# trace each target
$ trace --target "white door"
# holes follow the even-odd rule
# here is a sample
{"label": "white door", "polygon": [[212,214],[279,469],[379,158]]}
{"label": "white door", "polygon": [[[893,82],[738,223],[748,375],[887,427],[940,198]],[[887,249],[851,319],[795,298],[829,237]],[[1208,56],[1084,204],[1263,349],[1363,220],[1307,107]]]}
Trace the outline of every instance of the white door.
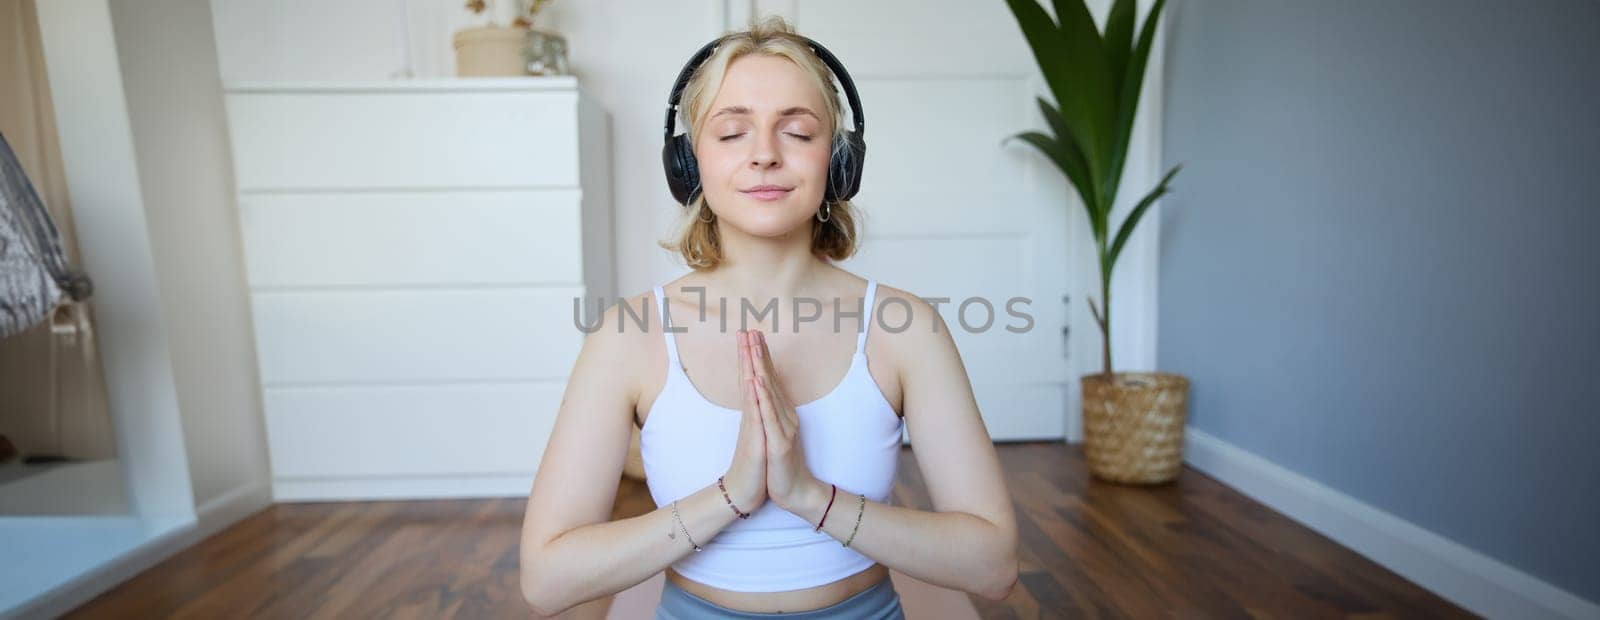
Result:
{"label": "white door", "polygon": [[[1068,239],[1089,238],[1073,229],[1087,227],[1079,205],[1070,201],[1064,175],[1022,141],[1000,142],[1012,134],[1045,127],[1034,97],[1047,93],[1028,46],[1004,2],[877,0],[731,1],[727,26],[742,29],[751,15],[779,14],[838,56],[855,80],[863,102],[868,147],[862,189],[855,200],[864,212],[862,252],[843,267],[927,298],[949,298],[940,307],[967,368],[987,428],[995,440],[1061,439],[1067,436],[1072,377],[1063,330],[1070,316],[1062,296],[1074,288]],[[1019,317],[1007,312],[1012,297],[1032,300],[1012,307]],[[1073,336],[1095,334],[1074,327]],[[1070,304],[1085,303],[1075,294]]]}

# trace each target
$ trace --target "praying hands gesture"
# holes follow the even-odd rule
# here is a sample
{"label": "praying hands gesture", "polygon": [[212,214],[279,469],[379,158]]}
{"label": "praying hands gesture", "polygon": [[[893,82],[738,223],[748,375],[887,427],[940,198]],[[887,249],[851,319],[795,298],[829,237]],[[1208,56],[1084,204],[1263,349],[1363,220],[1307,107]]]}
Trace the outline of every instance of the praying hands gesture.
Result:
{"label": "praying hands gesture", "polygon": [[790,401],[779,385],[775,366],[763,332],[756,330],[748,332],[753,341],[749,348],[755,357],[752,365],[755,371],[756,394],[766,438],[767,470],[766,480],[768,496],[784,509],[794,512],[803,493],[813,492],[824,485],[812,475],[805,461],[799,428],[799,418]]}
{"label": "praying hands gesture", "polygon": [[[790,401],[779,385],[777,373],[763,333],[758,330],[741,330],[739,334],[741,381],[747,416],[752,416],[757,423],[764,444],[765,488],[764,495],[786,510],[794,512],[807,494],[826,493],[829,488],[813,476],[806,464],[799,429],[799,419]],[[741,437],[746,429],[741,427]]]}

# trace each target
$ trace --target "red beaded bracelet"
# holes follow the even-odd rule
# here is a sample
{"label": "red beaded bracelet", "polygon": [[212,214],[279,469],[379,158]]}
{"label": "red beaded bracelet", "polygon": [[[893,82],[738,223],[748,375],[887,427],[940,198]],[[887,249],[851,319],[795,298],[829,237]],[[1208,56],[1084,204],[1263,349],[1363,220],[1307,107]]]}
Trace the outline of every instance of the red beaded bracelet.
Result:
{"label": "red beaded bracelet", "polygon": [[749,518],[751,514],[740,510],[733,504],[724,485],[723,476],[719,476],[718,481],[718,486],[721,490],[726,502],[730,507],[738,516],[738,518],[745,519]]}
{"label": "red beaded bracelet", "polygon": [[830,510],[837,492],[837,486],[831,484],[832,490],[829,502],[823,516],[814,530],[815,531],[820,531]]}

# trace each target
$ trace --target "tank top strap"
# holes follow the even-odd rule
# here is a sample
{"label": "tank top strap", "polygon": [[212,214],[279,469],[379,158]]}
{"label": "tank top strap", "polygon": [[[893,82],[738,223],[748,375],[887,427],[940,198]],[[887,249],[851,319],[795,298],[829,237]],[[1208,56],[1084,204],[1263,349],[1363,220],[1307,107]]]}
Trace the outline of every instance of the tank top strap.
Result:
{"label": "tank top strap", "polygon": [[668,328],[668,316],[663,288],[660,284],[653,286],[660,328],[665,336],[666,349],[670,364],[674,366],[681,366],[673,333]]}
{"label": "tank top strap", "polygon": [[864,299],[863,320],[863,326],[859,335],[856,350],[857,355],[864,353],[866,339],[871,327],[876,285],[876,280],[869,278]]}

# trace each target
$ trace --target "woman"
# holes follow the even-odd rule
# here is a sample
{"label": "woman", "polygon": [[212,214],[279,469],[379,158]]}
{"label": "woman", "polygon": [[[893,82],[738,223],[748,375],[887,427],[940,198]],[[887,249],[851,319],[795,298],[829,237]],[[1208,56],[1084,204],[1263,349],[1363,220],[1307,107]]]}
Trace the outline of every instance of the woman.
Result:
{"label": "woman", "polygon": [[[579,353],[529,499],[521,542],[523,594],[539,613],[551,615],[667,573],[656,618],[902,618],[889,566],[920,580],[998,600],[1007,596],[1017,577],[1017,529],[1001,471],[950,332],[933,307],[906,291],[864,279],[833,265],[856,251],[855,182],[838,163],[865,150],[851,150],[833,73],[858,105],[852,84],[832,56],[776,17],[703,48],[706,61],[686,67],[680,96],[693,162],[667,163],[674,194],[688,193],[680,232],[663,246],[681,253],[693,272],[608,308]],[[608,522],[635,421],[641,426],[640,449],[656,511],[624,520]],[[908,431],[936,511],[922,511],[889,504],[903,430]],[[856,104],[856,138],[864,126]]]}

